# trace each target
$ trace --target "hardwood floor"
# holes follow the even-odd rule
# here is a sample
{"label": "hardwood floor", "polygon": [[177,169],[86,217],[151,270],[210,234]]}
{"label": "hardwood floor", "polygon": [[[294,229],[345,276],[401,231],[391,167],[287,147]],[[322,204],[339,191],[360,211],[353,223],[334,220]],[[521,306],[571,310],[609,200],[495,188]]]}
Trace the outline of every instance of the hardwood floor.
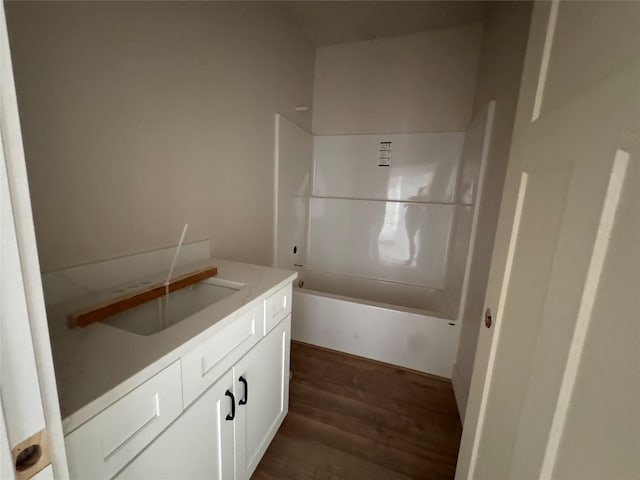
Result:
{"label": "hardwood floor", "polygon": [[252,480],[320,480],[361,479],[366,480],[453,479],[461,432],[461,426],[450,382],[417,374],[368,360],[299,343],[293,342],[291,356],[293,376],[290,386],[290,406],[288,415],[253,476]]}

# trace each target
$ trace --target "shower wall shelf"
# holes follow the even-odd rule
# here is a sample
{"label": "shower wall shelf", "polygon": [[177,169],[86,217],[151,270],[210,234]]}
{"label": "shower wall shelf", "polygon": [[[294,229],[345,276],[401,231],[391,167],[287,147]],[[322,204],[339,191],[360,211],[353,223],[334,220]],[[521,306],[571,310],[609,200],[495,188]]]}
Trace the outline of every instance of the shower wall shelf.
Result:
{"label": "shower wall shelf", "polygon": [[[451,206],[460,205],[460,202],[454,202],[426,200],[406,199],[394,199],[370,197],[350,197],[338,196],[316,195],[309,195],[308,198],[317,199],[339,200],[352,201],[382,202],[387,203],[417,204],[434,205],[447,205]],[[297,198],[305,198],[300,196]]]}

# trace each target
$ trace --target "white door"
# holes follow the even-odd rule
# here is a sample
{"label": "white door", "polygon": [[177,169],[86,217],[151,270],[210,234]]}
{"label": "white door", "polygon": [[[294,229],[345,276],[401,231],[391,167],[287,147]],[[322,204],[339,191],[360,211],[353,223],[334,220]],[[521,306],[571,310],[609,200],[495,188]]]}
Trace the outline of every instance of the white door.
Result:
{"label": "white door", "polygon": [[509,166],[485,306],[493,311],[491,327],[481,329],[456,477],[460,479],[634,479],[640,476],[640,224],[640,2],[560,2],[538,2],[534,9]]}
{"label": "white door", "polygon": [[236,423],[236,480],[248,480],[262,457],[288,410],[289,365],[290,345],[290,316],[288,316],[244,357],[234,366],[236,399],[238,403]]}
{"label": "white door", "polygon": [[114,478],[117,480],[142,480],[146,479],[161,480],[230,480],[234,478],[234,421],[231,414],[238,405],[232,406],[231,389],[233,385],[232,371],[229,371],[187,408],[185,412]]}
{"label": "white door", "polygon": [[57,392],[52,361],[26,173],[4,10],[4,4],[0,3],[0,235],[0,453],[2,478],[68,478]]}

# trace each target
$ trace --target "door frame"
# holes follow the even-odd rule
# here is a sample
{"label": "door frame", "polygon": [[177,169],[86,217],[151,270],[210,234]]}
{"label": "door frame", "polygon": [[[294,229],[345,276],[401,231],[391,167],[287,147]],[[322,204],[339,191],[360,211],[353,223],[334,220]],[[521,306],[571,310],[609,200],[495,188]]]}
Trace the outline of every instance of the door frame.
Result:
{"label": "door frame", "polygon": [[[520,221],[527,187],[528,178],[519,157],[513,155],[513,141],[512,143],[505,179],[490,269],[482,312],[491,309],[492,328],[485,327],[484,318],[476,320],[482,323],[479,330],[476,352],[468,398],[456,471],[456,480],[473,479],[474,477],[480,439],[484,425],[484,420],[502,324],[502,315],[506,301],[519,230]],[[535,3],[532,13],[514,129],[514,135],[523,123],[535,121],[539,108],[531,100],[539,96],[539,80],[541,75],[545,75],[549,54],[544,47],[549,31],[554,29],[559,1]],[[545,24],[544,32],[538,27]],[[532,112],[530,116],[522,112]]]}
{"label": "door frame", "polygon": [[[2,163],[1,168],[6,171],[6,175],[13,218],[3,218],[1,229],[14,230],[17,249],[18,274],[22,277],[24,298],[9,298],[10,303],[14,301],[26,304],[27,315],[11,318],[12,329],[22,329],[33,348],[19,351],[6,349],[2,355],[20,355],[16,360],[35,364],[36,379],[30,374],[21,380],[35,384],[40,393],[40,398],[31,395],[22,399],[18,390],[5,388],[0,391],[3,408],[3,426],[7,440],[6,446],[2,445],[1,458],[6,458],[7,448],[14,450],[8,454],[13,455],[27,438],[11,438],[8,421],[15,425],[25,424],[32,419],[35,411],[44,418],[43,430],[32,434],[43,433],[42,448],[51,465],[49,471],[55,479],[64,480],[69,478],[59,402],[51,348],[31,205],[10,50],[4,3],[0,3],[0,130],[2,148],[0,152]],[[11,396],[11,403],[22,405],[18,411],[6,412],[7,401]],[[19,474],[20,479],[30,478],[39,472],[26,470]]]}

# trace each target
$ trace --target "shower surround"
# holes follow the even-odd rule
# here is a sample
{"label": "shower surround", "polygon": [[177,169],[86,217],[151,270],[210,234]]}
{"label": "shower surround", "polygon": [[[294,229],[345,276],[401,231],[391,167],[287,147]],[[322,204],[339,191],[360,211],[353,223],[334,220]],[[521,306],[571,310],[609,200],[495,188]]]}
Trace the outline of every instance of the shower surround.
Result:
{"label": "shower surround", "polygon": [[467,132],[451,132],[315,136],[276,114],[276,172],[274,265],[299,271],[298,289],[294,292],[292,335],[294,339],[450,378],[458,344],[459,330],[458,314],[464,301],[464,294],[474,230],[474,219],[493,116],[493,105],[489,104],[483,114],[473,119]]}

